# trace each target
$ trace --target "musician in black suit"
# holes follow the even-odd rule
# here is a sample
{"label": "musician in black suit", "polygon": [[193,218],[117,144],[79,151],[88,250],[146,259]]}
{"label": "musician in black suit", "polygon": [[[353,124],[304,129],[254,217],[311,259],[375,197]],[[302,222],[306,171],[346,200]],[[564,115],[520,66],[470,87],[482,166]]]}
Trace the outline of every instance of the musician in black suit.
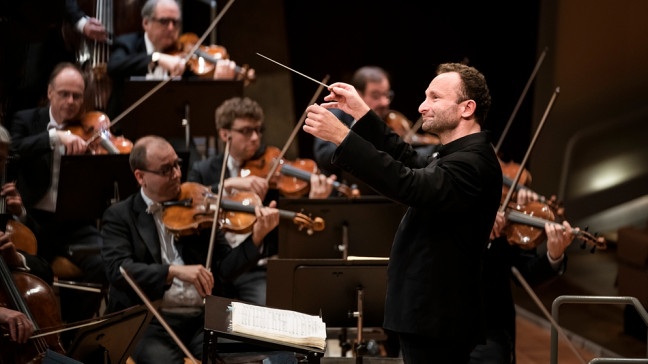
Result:
{"label": "musician in black suit", "polygon": [[[176,334],[196,357],[202,357],[203,344],[204,312],[203,297],[210,294],[219,295],[222,288],[222,282],[230,280],[257,262],[260,256],[259,248],[268,232],[279,224],[279,212],[274,201],[267,207],[255,207],[256,220],[251,234],[236,248],[230,247],[220,230],[215,240],[210,268],[206,267],[211,234],[209,228],[176,238],[164,226],[162,204],[178,200],[182,188],[181,181],[180,161],[172,146],[163,138],[155,136],[145,136],[136,142],[130,155],[130,166],[141,187],[140,191],[106,209],[102,222],[103,246],[101,250],[110,284],[107,312],[112,312],[143,303],[121,274],[120,267],[127,271],[150,301],[160,300],[161,314]],[[153,318],[132,356],[137,363],[182,363],[184,355],[158,320]],[[193,208],[188,208],[188,213],[193,213]]]}
{"label": "musician in black suit", "polygon": [[75,62],[77,57],[75,48],[70,40],[70,36],[103,42],[108,38],[104,25],[96,18],[87,16],[79,6],[77,0],[25,0],[23,1],[4,1],[0,7],[0,122],[8,128],[12,116],[16,111],[42,106],[47,102],[46,94],[49,75],[57,64],[64,61]]}
{"label": "musician in black suit", "polygon": [[[86,152],[87,144],[82,138],[66,130],[67,122],[78,118],[84,101],[85,81],[78,67],[70,63],[61,63],[55,68],[50,78],[48,89],[49,106],[20,111],[15,114],[11,124],[12,148],[17,157],[14,163],[17,181],[29,218],[28,225],[35,234],[38,244],[38,255],[42,256],[50,262],[57,256],[65,256],[83,270],[84,274],[80,281],[104,285],[107,283],[98,249],[102,241],[94,220],[80,221],[59,221],[56,215],[60,161],[62,155],[82,154]],[[61,293],[61,307],[63,321],[73,322],[90,318],[99,310],[101,296],[95,293],[65,288]]]}
{"label": "musician in black suit", "polygon": [[[267,203],[279,197],[279,191],[271,188],[265,176],[251,175],[241,175],[246,162],[258,160],[270,163],[270,158],[266,156],[266,145],[261,141],[264,127],[264,113],[260,104],[249,98],[234,97],[225,101],[217,108],[215,122],[218,136],[223,143],[230,139],[230,154],[224,178],[224,192],[226,196],[242,192],[253,192]],[[262,305],[266,303],[267,274],[265,260],[261,260],[259,265],[252,268],[227,285],[226,297],[233,298]],[[187,180],[211,187],[214,192],[218,191],[225,154],[221,153],[193,164],[189,172]],[[334,177],[327,178],[324,174],[312,173],[309,188],[309,198],[326,198],[332,193]],[[278,253],[277,235],[278,231],[273,231],[263,248],[265,259]],[[226,237],[234,247],[245,238],[244,234],[227,233]]]}
{"label": "musician in black suit", "polygon": [[[332,162],[361,179],[384,196],[409,206],[394,239],[388,267],[388,282],[385,306],[384,328],[398,333],[404,363],[468,363],[471,350],[485,339],[481,273],[485,250],[501,199],[502,170],[486,131],[482,129],[491,101],[485,77],[472,67],[457,63],[439,64],[436,75],[425,92],[426,98],[418,108],[424,120],[422,130],[438,135],[442,145],[434,155],[420,155],[408,144],[402,141],[370,108],[351,85],[337,82],[329,86],[331,93],[325,97],[325,104],[308,106],[304,130],[320,138],[335,143],[337,147]],[[327,108],[339,108],[358,120],[351,129],[339,121]]]}

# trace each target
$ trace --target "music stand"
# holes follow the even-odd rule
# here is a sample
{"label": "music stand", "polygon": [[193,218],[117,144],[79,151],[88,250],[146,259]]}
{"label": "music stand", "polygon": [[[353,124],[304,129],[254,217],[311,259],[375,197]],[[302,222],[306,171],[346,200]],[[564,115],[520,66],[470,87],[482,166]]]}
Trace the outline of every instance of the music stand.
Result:
{"label": "music stand", "polygon": [[80,329],[77,333],[67,353],[70,357],[85,363],[124,364],[141,337],[153,316],[145,305],[138,305],[100,318],[108,320],[96,325]]}
{"label": "music stand", "polygon": [[231,317],[228,308],[232,302],[237,300],[215,296],[207,296],[205,303],[205,321],[203,347],[203,359],[206,364],[213,364],[218,363],[218,346],[223,344],[218,343],[218,338],[222,338],[236,341],[244,344],[243,347],[245,351],[254,351],[275,350],[291,352],[303,354],[306,358],[307,362],[311,364],[320,364],[320,358],[324,356],[324,351],[319,349],[307,346],[288,343],[266,337],[253,336],[241,333],[235,333],[230,330]]}
{"label": "music stand", "polygon": [[395,234],[407,207],[381,196],[362,196],[356,199],[338,198],[316,199],[300,198],[296,199],[286,198],[279,198],[278,207],[284,210],[302,212],[313,217],[321,217],[325,223],[325,229],[308,236],[304,231],[298,231],[292,222],[285,219],[281,219],[278,230],[279,238],[278,258],[295,259],[345,259],[349,256],[380,257],[388,257]]}
{"label": "music stand", "polygon": [[[57,221],[87,221],[101,218],[105,209],[113,203],[125,198],[138,191],[139,186],[130,168],[128,153],[114,155],[64,155],[61,159],[56,214]],[[189,152],[177,152],[179,157],[188,162]],[[188,163],[183,163],[182,168],[184,177],[188,168]]]}
{"label": "music stand", "polygon": [[[168,139],[183,138],[194,135],[207,136],[215,135],[215,109],[225,100],[235,96],[243,96],[243,81],[181,79],[170,81],[121,119],[118,124],[124,135],[133,140],[146,135],[153,134],[162,136]],[[140,77],[125,81],[124,87],[123,104],[127,107],[131,106],[154,87],[160,84],[161,80],[147,80]],[[183,122],[188,120],[188,126]]]}
{"label": "music stand", "polygon": [[357,290],[360,286],[364,292],[363,325],[367,327],[382,327],[387,278],[386,273],[388,261],[384,260],[303,259],[269,259],[267,267],[267,305],[272,307],[297,311],[312,315],[321,315],[327,327],[355,327],[357,320],[349,314],[358,309],[357,304]]}

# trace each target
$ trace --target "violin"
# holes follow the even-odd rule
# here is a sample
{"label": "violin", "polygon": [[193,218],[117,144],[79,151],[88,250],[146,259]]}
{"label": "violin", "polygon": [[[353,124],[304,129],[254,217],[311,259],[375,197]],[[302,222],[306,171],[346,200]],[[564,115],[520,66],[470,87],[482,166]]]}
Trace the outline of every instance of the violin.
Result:
{"label": "violin", "polygon": [[85,112],[81,119],[68,125],[68,131],[80,137],[89,143],[88,148],[89,152],[96,155],[105,154],[129,154],[134,144],[129,140],[122,136],[114,136],[110,131],[110,121],[108,117],[105,113],[98,111]]}
{"label": "violin", "polygon": [[417,133],[421,123],[417,122],[417,127],[413,128],[413,123],[409,120],[401,113],[394,110],[390,110],[385,118],[385,122],[389,125],[391,129],[404,139],[407,142],[415,146],[430,145],[436,145],[440,143],[439,138],[434,135],[426,133]]}
{"label": "violin", "polygon": [[[546,236],[544,228],[546,223],[550,223],[557,224],[554,213],[550,207],[543,203],[537,202],[531,202],[527,204],[511,206],[507,207],[505,214],[509,222],[505,229],[508,242],[512,245],[517,245],[524,249],[533,249],[539,245],[545,240]],[[606,249],[606,242],[604,238],[589,233],[582,229],[572,229],[571,232],[576,238],[582,240],[584,244],[593,246],[593,248],[602,250]]]}
{"label": "violin", "polygon": [[[164,207],[162,220],[167,230],[178,236],[197,234],[200,230],[213,226],[215,216],[213,202],[215,202],[215,196],[208,187],[192,182],[186,182],[181,185],[181,191],[178,201],[163,203]],[[224,230],[236,233],[246,233],[251,231],[256,220],[255,207],[263,204],[258,195],[248,192],[241,192],[221,200],[220,209],[217,219],[220,227]],[[302,213],[284,210],[279,210],[281,218],[290,218],[298,227],[300,231],[305,229],[310,236],[313,232],[324,230],[325,224],[321,217],[311,218]]]}
{"label": "violin", "polygon": [[[219,60],[230,60],[229,55],[225,47],[218,45],[212,45],[206,46],[200,45],[187,61],[187,65],[192,72],[202,78],[213,79],[215,74],[216,66]],[[189,53],[195,46],[200,38],[194,33],[187,32],[181,35],[178,39],[176,48],[178,53],[184,55]],[[236,65],[234,69],[235,76],[234,80],[243,80],[246,85],[256,80],[255,70],[246,65],[240,66]]]}
{"label": "violin", "polygon": [[[283,196],[290,197],[302,197],[309,193],[310,185],[310,178],[313,173],[318,173],[318,168],[315,161],[310,159],[301,159],[299,158],[294,161],[288,161],[284,159],[279,159],[279,166],[274,174],[271,178],[271,187],[278,189]],[[253,175],[261,177],[267,177],[273,164],[282,152],[277,148],[269,145],[264,152],[259,158],[247,161],[241,169],[240,173],[242,177]],[[361,196],[357,187],[353,188],[334,180],[333,187],[342,194],[350,198],[355,198]]]}
{"label": "violin", "polygon": [[[522,168],[518,183],[514,186],[514,192],[517,192],[522,189],[535,193],[537,193],[528,187],[532,180],[532,177],[529,171],[518,164],[511,161],[509,162],[504,162],[499,158],[500,165],[502,169],[503,177],[502,202],[507,195],[512,185],[516,175],[519,173]],[[549,206],[557,216],[564,217],[564,208],[560,202],[559,203],[554,195],[548,199],[544,196],[539,194],[539,203],[543,203]]]}

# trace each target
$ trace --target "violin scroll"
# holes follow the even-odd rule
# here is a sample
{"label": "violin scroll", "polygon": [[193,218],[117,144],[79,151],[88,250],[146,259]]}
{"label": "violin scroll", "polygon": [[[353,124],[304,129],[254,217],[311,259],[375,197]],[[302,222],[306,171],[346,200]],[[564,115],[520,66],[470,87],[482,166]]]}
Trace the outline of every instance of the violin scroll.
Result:
{"label": "violin scroll", "polygon": [[302,231],[305,228],[307,233],[310,237],[315,231],[321,231],[325,228],[325,224],[324,220],[320,217],[316,217],[313,219],[303,213],[295,213],[293,218],[293,222],[298,226],[298,231]]}

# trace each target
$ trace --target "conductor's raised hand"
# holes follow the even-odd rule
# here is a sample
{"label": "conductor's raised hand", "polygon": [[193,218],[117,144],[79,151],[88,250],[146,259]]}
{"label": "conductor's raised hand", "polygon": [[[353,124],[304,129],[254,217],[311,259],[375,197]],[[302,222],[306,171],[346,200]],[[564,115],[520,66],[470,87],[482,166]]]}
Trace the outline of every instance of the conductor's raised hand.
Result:
{"label": "conductor's raised hand", "polygon": [[354,117],[355,120],[358,120],[368,112],[370,108],[364,101],[355,88],[349,84],[338,82],[330,85],[329,88],[330,94],[324,97],[325,102],[320,105],[326,108],[337,108]]}
{"label": "conductor's raised hand", "polygon": [[349,128],[327,109],[317,104],[313,104],[307,108],[307,116],[303,128],[304,131],[313,135],[323,140],[329,141],[337,145],[339,145],[349,133]]}

